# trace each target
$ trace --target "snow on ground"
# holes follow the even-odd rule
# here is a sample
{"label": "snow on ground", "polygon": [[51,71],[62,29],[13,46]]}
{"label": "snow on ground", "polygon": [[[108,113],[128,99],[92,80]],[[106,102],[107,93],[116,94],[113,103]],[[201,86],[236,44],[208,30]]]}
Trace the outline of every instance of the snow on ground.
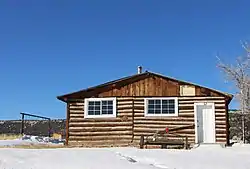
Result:
{"label": "snow on ground", "polygon": [[32,136],[28,135],[24,135],[23,137],[17,139],[11,140],[0,140],[0,147],[5,146],[9,146],[24,145],[28,145],[33,144],[31,145],[42,144],[48,144],[52,145],[53,143],[53,145],[58,144],[63,144],[63,140],[55,139],[46,137]]}
{"label": "snow on ground", "polygon": [[157,149],[118,148],[70,148],[48,149],[28,149],[6,148],[0,149],[0,169],[79,169],[125,169],[129,168],[134,169],[250,169],[250,145],[241,145],[239,144],[235,146],[227,148],[223,148],[219,146],[208,145],[200,146],[191,150],[179,150]]}

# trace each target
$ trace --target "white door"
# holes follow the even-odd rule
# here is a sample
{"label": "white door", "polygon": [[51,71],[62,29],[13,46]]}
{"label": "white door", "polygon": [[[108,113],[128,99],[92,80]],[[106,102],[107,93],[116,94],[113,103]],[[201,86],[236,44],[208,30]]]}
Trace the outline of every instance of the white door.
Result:
{"label": "white door", "polygon": [[215,119],[214,104],[212,103],[206,103],[208,104],[200,103],[195,103],[195,126],[196,143],[215,143]]}

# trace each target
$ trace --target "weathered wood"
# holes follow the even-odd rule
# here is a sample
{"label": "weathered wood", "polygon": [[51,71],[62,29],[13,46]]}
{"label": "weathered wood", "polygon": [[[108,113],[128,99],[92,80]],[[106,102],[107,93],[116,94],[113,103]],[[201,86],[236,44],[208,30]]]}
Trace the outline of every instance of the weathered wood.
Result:
{"label": "weathered wood", "polygon": [[132,124],[132,122],[130,121],[125,122],[121,121],[116,121],[118,122],[99,122],[95,123],[91,122],[87,123],[89,122],[70,122],[69,126],[72,127],[70,126],[75,127],[85,127],[90,126],[94,127],[92,126],[99,127],[97,126],[103,127],[108,126],[106,127],[111,126],[115,127],[118,126],[131,126]]}
{"label": "weathered wood", "polygon": [[140,140],[140,149],[143,149],[144,147],[144,137],[145,136],[141,135]]}
{"label": "weathered wood", "polygon": [[66,125],[65,129],[66,127],[65,133],[66,131],[66,137],[65,144],[68,145],[69,139],[69,125],[70,121],[69,123],[70,118],[70,114],[69,105],[67,102],[66,115]]}
{"label": "weathered wood", "polygon": [[102,127],[101,125],[97,126],[95,126],[91,125],[93,126],[79,127],[69,127],[69,129],[70,131],[75,129],[76,130],[87,131],[85,132],[90,131],[118,131],[131,130],[132,128],[132,126],[131,125],[123,126],[116,126],[110,127],[106,126]]}
{"label": "weathered wood", "polygon": [[90,136],[86,137],[80,136],[69,136],[70,141],[71,140],[82,141],[93,141],[91,140],[95,141],[102,140],[104,141],[109,140],[127,140],[128,142],[132,140],[132,136],[130,135],[107,135],[105,136]]}
{"label": "weathered wood", "polygon": [[[202,103],[205,101],[203,100],[192,100],[194,99],[190,100],[183,100],[180,98],[178,99],[179,101],[178,100],[179,104],[189,104],[198,103]],[[217,103],[215,104],[220,103],[218,104],[222,103],[225,104],[225,100],[224,99],[222,100],[209,100],[210,103]]]}
{"label": "weathered wood", "polygon": [[92,132],[88,131],[87,133],[87,131],[79,132],[75,132],[71,131],[69,132],[70,136],[85,136],[83,137],[90,136],[102,136],[106,137],[104,136],[116,135],[123,136],[121,135],[126,135],[132,137],[132,131],[130,128],[130,131],[107,131],[103,132],[105,131],[97,132],[99,131]]}
{"label": "weathered wood", "polygon": [[[84,118],[84,103],[75,104],[69,107],[70,115],[69,126],[69,131],[70,137],[69,141],[87,142],[91,144],[93,142],[98,141],[97,138],[101,138],[100,142],[108,143],[103,138],[108,137],[113,140],[115,145],[120,139],[112,139],[115,138],[121,138],[121,136],[125,136],[130,138],[127,142],[140,140],[139,136],[143,134],[144,135],[152,134],[157,130],[164,130],[167,126],[168,128],[181,127],[187,125],[194,125],[194,103],[199,102],[203,102],[207,100],[211,102],[215,103],[216,135],[216,140],[218,137],[220,142],[225,137],[226,129],[226,111],[224,98],[216,97],[210,98],[212,97],[183,97],[179,98],[179,111],[178,116],[160,117],[145,117],[144,112],[144,97],[117,97],[117,118],[109,118],[87,119]],[[190,143],[194,143],[195,139],[195,132],[194,128],[192,129],[183,129],[175,133],[185,136],[187,136]],[[136,95],[138,91],[133,92],[131,89],[132,94]],[[113,90],[111,91],[117,94],[118,90]],[[137,85],[132,85],[132,89],[137,87]],[[148,91],[157,93],[160,91]],[[81,140],[81,138],[85,139],[85,136],[87,140]],[[160,83],[156,82],[157,86]],[[146,89],[146,83],[144,83]],[[74,144],[80,144],[79,142]],[[122,91],[125,93],[127,91]]]}

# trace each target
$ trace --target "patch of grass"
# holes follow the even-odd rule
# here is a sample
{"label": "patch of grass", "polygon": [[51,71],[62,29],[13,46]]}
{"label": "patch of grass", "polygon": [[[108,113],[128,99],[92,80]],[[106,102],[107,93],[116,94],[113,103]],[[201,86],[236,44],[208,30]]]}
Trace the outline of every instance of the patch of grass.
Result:
{"label": "patch of grass", "polygon": [[19,138],[20,138],[23,136],[20,134],[0,134],[0,140],[13,140]]}

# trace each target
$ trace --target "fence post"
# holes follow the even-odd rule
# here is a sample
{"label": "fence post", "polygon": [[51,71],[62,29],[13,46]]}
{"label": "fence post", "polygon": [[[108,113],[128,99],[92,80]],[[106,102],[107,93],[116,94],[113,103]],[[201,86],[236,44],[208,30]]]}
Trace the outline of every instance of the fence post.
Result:
{"label": "fence post", "polygon": [[22,115],[21,120],[21,133],[23,136],[24,130],[24,115],[25,114],[21,113],[21,117]]}

